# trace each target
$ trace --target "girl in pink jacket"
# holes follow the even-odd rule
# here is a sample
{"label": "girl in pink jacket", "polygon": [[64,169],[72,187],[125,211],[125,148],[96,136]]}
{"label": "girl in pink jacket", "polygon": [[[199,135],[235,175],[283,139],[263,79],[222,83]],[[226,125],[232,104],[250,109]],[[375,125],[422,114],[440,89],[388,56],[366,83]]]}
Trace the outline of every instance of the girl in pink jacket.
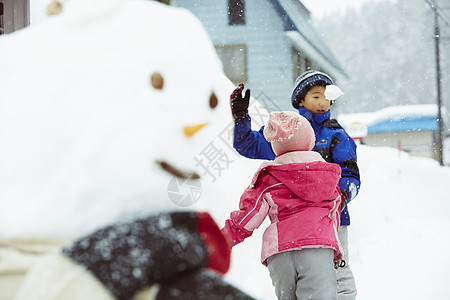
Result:
{"label": "girl in pink jacket", "polygon": [[222,231],[233,246],[241,242],[252,234],[261,224],[268,214],[272,224],[264,231],[261,257],[262,263],[268,267],[278,299],[336,299],[336,275],[333,262],[340,260],[343,254],[338,238],[337,231],[339,227],[341,198],[338,183],[340,176],[340,165],[325,162],[319,153],[312,151],[315,141],[314,132],[309,122],[296,112],[271,112],[263,134],[270,143],[277,157],[273,162],[263,163],[255,174],[250,184],[241,196],[238,210],[231,213]]}

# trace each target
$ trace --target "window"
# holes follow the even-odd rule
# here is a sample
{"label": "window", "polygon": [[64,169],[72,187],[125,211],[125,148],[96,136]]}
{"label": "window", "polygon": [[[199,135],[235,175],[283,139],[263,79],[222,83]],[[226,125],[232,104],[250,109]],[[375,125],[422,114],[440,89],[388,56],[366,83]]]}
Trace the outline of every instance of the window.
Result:
{"label": "window", "polygon": [[291,54],[293,66],[293,76],[294,82],[303,72],[303,66],[302,57],[301,53],[294,48],[292,48],[292,54]]}
{"label": "window", "polygon": [[301,53],[298,49],[294,48],[292,48],[291,58],[292,58],[293,69],[293,73],[294,81],[304,72],[312,69],[312,63],[310,59]]}
{"label": "window", "polygon": [[3,7],[3,3],[1,1],[0,3],[0,35],[4,33],[3,18],[4,11]]}
{"label": "window", "polygon": [[244,0],[229,0],[228,3],[228,19],[229,25],[244,25],[245,23],[245,4]]}
{"label": "window", "polygon": [[247,56],[246,45],[240,44],[242,45],[228,45],[216,46],[216,50],[222,62],[225,74],[234,83],[247,82]]}
{"label": "window", "polygon": [[30,0],[0,0],[0,32],[3,34],[8,34],[23,28],[29,26],[30,22]]}
{"label": "window", "polygon": [[312,64],[311,60],[307,57],[305,57],[305,71],[311,70],[312,68]]}

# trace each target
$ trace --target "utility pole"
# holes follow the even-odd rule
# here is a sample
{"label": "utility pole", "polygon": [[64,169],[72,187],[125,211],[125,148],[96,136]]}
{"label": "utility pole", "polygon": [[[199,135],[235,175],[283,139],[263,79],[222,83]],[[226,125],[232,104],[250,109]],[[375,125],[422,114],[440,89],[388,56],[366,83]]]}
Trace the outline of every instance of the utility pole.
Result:
{"label": "utility pole", "polygon": [[440,37],[439,18],[439,14],[437,5],[434,1],[430,0],[426,0],[432,9],[434,13],[434,26],[435,31],[434,35],[435,39],[435,46],[436,68],[437,94],[437,98],[438,114],[437,118],[438,126],[438,139],[437,144],[438,156],[438,160],[441,166],[445,165],[444,164],[443,157],[443,124],[441,106],[442,101],[441,96],[441,81],[440,58]]}

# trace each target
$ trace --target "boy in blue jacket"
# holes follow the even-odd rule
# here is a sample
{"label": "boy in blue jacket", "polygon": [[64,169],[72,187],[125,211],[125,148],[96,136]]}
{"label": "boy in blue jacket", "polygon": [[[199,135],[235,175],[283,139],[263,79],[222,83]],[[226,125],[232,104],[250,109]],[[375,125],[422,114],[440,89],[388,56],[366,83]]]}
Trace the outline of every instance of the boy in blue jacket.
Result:
{"label": "boy in blue jacket", "polygon": [[[347,226],[351,224],[347,204],[357,196],[360,185],[360,176],[357,164],[356,145],[352,139],[339,124],[335,119],[330,119],[330,107],[334,98],[329,96],[333,91],[334,85],[331,77],[324,73],[316,71],[307,71],[298,77],[295,83],[291,98],[292,106],[310,122],[314,130],[316,141],[314,149],[328,162],[339,164],[341,168],[341,177],[339,184],[342,196],[341,217],[339,232],[339,238],[344,250],[344,258],[337,270],[338,300],[355,299],[356,295],[356,287],[353,275],[349,265],[348,250],[348,235]],[[248,110],[250,95],[250,89],[246,90],[243,98],[242,93],[245,86],[241,83],[233,92],[230,97],[232,113],[235,122],[233,147],[243,156],[253,159],[273,160],[275,156],[270,143],[265,138],[263,134],[264,126],[258,131],[251,131],[251,121]]]}

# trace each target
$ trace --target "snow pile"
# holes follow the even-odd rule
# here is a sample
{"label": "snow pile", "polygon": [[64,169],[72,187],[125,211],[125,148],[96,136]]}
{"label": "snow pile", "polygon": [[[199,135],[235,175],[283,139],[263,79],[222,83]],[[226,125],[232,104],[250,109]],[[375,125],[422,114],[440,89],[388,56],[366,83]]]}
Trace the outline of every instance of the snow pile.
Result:
{"label": "snow pile", "polygon": [[350,239],[352,263],[358,286],[360,299],[448,299],[450,295],[450,288],[447,283],[446,274],[450,266],[447,250],[450,246],[450,218],[448,213],[450,206],[448,199],[448,180],[450,176],[450,168],[440,166],[435,160],[410,156],[391,148],[370,148],[366,146],[359,146],[358,159],[361,171],[362,185],[360,194],[351,205],[352,223],[350,230]]}

